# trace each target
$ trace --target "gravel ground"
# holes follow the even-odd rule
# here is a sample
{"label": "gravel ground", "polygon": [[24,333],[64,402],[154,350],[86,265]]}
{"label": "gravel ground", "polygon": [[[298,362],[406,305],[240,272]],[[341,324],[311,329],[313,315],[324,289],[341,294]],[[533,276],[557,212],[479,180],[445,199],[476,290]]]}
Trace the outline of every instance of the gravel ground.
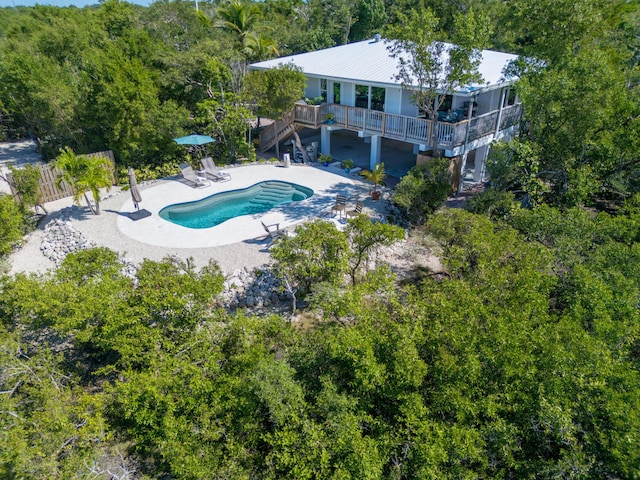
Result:
{"label": "gravel ground", "polygon": [[137,265],[145,259],[160,260],[170,255],[186,260],[191,258],[195,266],[200,268],[208,264],[209,260],[216,260],[226,275],[244,267],[257,268],[270,262],[269,252],[265,249],[267,242],[258,240],[218,247],[202,248],[170,248],[154,246],[142,243],[125,236],[119,231],[116,222],[122,204],[130,198],[128,192],[122,192],[115,187],[101,203],[102,214],[97,216],[90,213],[87,207],[73,208],[71,198],[48,203],[46,207],[50,213],[40,221],[36,230],[27,236],[24,246],[10,256],[11,273],[43,273],[54,267],[53,263],[42,254],[40,248],[47,223],[61,216],[68,217],[72,227],[82,233],[86,239],[98,246],[109,247]]}
{"label": "gravel ground", "polygon": [[[103,213],[98,216],[92,215],[86,206],[80,209],[71,208],[73,204],[70,198],[60,200],[45,204],[49,214],[40,221],[37,229],[26,236],[23,246],[10,256],[11,273],[43,273],[55,267],[53,262],[44,256],[40,250],[46,225],[55,218],[68,215],[72,227],[78,230],[89,240],[99,246],[105,246],[121,254],[135,263],[141,263],[144,259],[159,260],[169,255],[174,255],[182,259],[192,258],[196,267],[205,266],[212,259],[218,262],[225,273],[229,274],[243,267],[259,267],[269,262],[269,253],[265,250],[266,242],[252,241],[220,247],[202,248],[168,248],[151,246],[128,238],[119,231],[116,222],[121,207],[130,197],[128,192],[122,192],[116,187],[104,193],[101,205]],[[0,142],[0,174],[4,175],[8,170],[8,165],[13,164],[17,166],[27,163],[37,163],[42,160],[31,140],[21,140],[9,142]],[[0,193],[9,193],[10,189],[6,182],[0,180]]]}

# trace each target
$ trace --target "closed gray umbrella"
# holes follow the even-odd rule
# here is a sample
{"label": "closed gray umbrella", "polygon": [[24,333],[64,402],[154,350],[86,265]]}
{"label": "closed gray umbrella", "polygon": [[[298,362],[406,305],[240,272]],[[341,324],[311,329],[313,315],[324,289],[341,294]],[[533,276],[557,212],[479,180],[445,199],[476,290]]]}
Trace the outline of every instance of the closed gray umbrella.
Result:
{"label": "closed gray umbrella", "polygon": [[140,192],[138,188],[135,174],[134,170],[130,167],[128,167],[128,171],[129,185],[132,198],[137,211],[139,208],[139,204],[142,200]]}

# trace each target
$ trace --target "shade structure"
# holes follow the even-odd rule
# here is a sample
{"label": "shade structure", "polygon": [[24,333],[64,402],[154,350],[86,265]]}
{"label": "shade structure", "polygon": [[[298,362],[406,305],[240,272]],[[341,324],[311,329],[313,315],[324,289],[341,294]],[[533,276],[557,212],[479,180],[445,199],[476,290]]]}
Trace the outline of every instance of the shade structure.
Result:
{"label": "shade structure", "polygon": [[184,145],[196,145],[198,146],[213,142],[216,140],[211,137],[207,135],[200,135],[195,134],[191,135],[182,137],[174,138],[174,140],[177,144]]}
{"label": "shade structure", "polygon": [[137,210],[139,210],[139,204],[142,200],[140,192],[137,185],[137,182],[134,170],[130,167],[128,167],[128,175],[130,191],[132,198],[134,204]]}

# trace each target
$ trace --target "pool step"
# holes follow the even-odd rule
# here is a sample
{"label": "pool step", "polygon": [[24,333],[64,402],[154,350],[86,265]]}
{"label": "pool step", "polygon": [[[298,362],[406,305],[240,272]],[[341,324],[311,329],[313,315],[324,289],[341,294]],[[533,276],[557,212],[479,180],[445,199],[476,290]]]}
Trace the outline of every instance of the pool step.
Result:
{"label": "pool step", "polygon": [[267,181],[261,186],[263,190],[269,189],[286,190],[296,190],[294,189],[296,188],[291,185],[283,183],[269,182]]}
{"label": "pool step", "polygon": [[286,200],[290,200],[292,196],[292,192],[282,193],[266,192],[262,192],[254,197],[251,201],[251,203],[279,203]]}
{"label": "pool step", "polygon": [[262,186],[262,191],[255,196],[251,201],[251,203],[257,203],[261,204],[268,203],[277,204],[286,200],[290,200],[293,194],[296,190],[293,186],[284,184],[271,183],[267,183]]}

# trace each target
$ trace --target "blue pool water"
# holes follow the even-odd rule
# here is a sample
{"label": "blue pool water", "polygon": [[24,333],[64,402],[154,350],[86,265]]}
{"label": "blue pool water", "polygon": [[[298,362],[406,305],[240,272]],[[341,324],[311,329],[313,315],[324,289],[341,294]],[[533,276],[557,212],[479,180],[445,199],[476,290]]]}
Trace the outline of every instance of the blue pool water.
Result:
{"label": "blue pool water", "polygon": [[263,213],[281,204],[304,200],[314,194],[313,189],[291,183],[273,180],[261,182],[247,188],[218,193],[197,201],[170,205],[162,209],[159,213],[160,217],[173,223],[190,228],[199,229],[212,227],[220,224],[229,219],[244,215]]}

